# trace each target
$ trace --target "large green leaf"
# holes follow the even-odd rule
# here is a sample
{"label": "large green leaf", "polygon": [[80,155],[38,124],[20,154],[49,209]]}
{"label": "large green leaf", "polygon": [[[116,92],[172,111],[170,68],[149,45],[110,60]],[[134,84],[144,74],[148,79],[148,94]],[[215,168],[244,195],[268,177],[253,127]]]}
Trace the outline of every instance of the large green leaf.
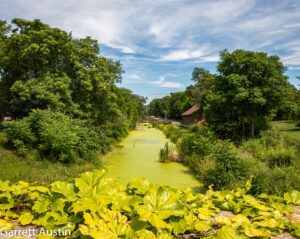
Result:
{"label": "large green leaf", "polygon": [[27,213],[23,213],[19,218],[19,222],[20,220],[21,225],[27,225],[31,223],[34,218],[34,215],[30,212],[25,212]]}
{"label": "large green leaf", "polygon": [[217,233],[217,238],[220,239],[243,239],[248,238],[240,234],[233,228],[227,225],[226,225],[224,226],[220,229],[219,230]]}
{"label": "large green leaf", "polygon": [[80,230],[83,235],[88,235],[95,239],[102,238],[117,238],[120,236],[124,236],[131,233],[130,225],[128,224],[126,216],[121,215],[119,212],[106,209],[102,212],[84,213],[85,224],[80,226]]}
{"label": "large green leaf", "polygon": [[297,205],[300,205],[300,192],[295,190],[288,192],[284,194],[284,199],[289,203],[293,203]]}
{"label": "large green leaf", "polygon": [[182,204],[179,200],[180,196],[177,192],[167,187],[163,187],[159,186],[158,188],[153,186],[150,190],[149,189],[145,195],[143,200],[144,204],[144,208],[145,208],[150,211],[156,213],[160,218],[165,219],[171,216],[182,216],[184,213],[183,209],[184,209],[183,205]]}
{"label": "large green leaf", "polygon": [[79,191],[78,194],[80,197],[84,197],[88,196],[97,195],[101,190],[101,186],[102,186],[100,182],[103,178],[106,172],[105,170],[95,170],[92,172],[87,172],[80,175],[80,177],[75,179],[75,184]]}
{"label": "large green leaf", "polygon": [[57,193],[62,194],[65,198],[65,200],[70,201],[75,201],[77,198],[75,191],[74,185],[71,183],[65,182],[61,182],[59,181],[52,184],[51,185],[51,191]]}

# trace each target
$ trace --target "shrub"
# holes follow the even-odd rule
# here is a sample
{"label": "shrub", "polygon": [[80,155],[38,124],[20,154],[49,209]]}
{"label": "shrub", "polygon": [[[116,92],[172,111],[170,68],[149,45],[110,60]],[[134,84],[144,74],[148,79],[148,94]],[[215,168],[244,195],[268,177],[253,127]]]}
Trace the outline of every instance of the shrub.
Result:
{"label": "shrub", "polygon": [[262,194],[260,193],[265,193],[277,195],[283,195],[283,193],[289,190],[300,190],[300,177],[299,173],[295,168],[291,167],[282,168],[278,168],[271,169],[265,166],[257,167],[253,173],[254,177],[252,182],[251,193],[255,195]]}
{"label": "shrub", "polygon": [[287,147],[295,145],[295,141],[290,137],[286,135],[283,135],[277,127],[273,127],[265,131],[262,131],[260,135],[260,141],[266,148],[271,147],[279,146]]}
{"label": "shrub", "polygon": [[204,178],[204,184],[207,186],[213,184],[215,188],[220,189],[225,188],[236,183],[239,180],[244,179],[248,175],[244,175],[244,165],[240,157],[239,157],[233,144],[225,141],[222,142],[220,141],[214,151],[215,168],[211,170],[207,173],[207,177]]}
{"label": "shrub", "polygon": [[249,139],[251,140],[244,141],[240,147],[240,149],[243,153],[248,154],[249,154],[255,158],[259,159],[259,160],[263,159],[266,151],[266,149],[264,145],[259,139]]}
{"label": "shrub", "polygon": [[7,123],[4,127],[9,139],[9,141],[19,152],[24,154],[28,149],[36,148],[41,156],[54,161],[67,162],[81,159],[84,160],[93,160],[96,156],[96,152],[100,146],[98,136],[92,128],[86,126],[83,121],[73,119],[61,113],[56,113],[39,110],[34,110],[29,116],[24,118],[21,120]]}
{"label": "shrub", "polygon": [[198,158],[201,159],[208,155],[214,150],[214,146],[217,142],[216,138],[212,132],[207,127],[201,126],[195,126],[191,128],[191,131],[183,134],[178,142],[179,153],[184,156],[189,155],[194,155]]}
{"label": "shrub", "polygon": [[287,167],[291,165],[296,159],[296,153],[294,149],[292,148],[288,148],[288,149],[281,147],[276,147],[270,149],[265,159],[269,167],[273,168],[274,167]]}
{"label": "shrub", "polygon": [[31,127],[30,122],[28,118],[26,118],[26,119],[18,121],[5,122],[3,125],[7,134],[8,138],[9,143],[10,141],[15,147],[15,141],[19,141],[23,142],[23,144],[28,146],[32,146],[37,139],[36,138],[32,131],[30,125]]}
{"label": "shrub", "polygon": [[193,159],[185,158],[185,160],[193,161],[193,170],[195,174],[196,177],[202,182],[204,182],[210,175],[210,173],[214,171],[216,167],[216,165],[215,161],[212,157],[208,156],[203,159],[199,160],[198,160],[193,157]]}
{"label": "shrub", "polygon": [[7,134],[3,132],[0,132],[0,145],[2,146],[6,144],[7,144],[8,140]]}

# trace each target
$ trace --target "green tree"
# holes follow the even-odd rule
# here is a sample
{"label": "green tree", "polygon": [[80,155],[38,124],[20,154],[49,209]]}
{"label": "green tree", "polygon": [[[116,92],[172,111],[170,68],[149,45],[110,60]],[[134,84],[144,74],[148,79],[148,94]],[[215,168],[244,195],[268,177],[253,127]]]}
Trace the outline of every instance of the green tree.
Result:
{"label": "green tree", "polygon": [[[236,50],[231,53],[225,50],[220,53],[220,61],[217,68],[219,73],[215,78],[210,93],[207,97],[207,104],[205,108],[206,117],[208,122],[213,128],[224,136],[229,137],[236,135],[249,135],[253,137],[263,128],[267,126],[269,120],[273,118],[276,112],[282,104],[286,96],[286,93],[289,86],[288,81],[288,77],[284,75],[286,69],[283,65],[278,56],[269,56],[265,53],[261,52],[255,52],[243,50]],[[248,129],[248,134],[244,131]]]}
{"label": "green tree", "polygon": [[[123,70],[120,62],[115,62],[100,55],[99,42],[89,37],[78,39],[73,38],[71,34],[60,29],[51,27],[39,20],[29,21],[21,19],[12,19],[12,26],[0,20],[0,108],[1,118],[7,114],[19,119],[27,118],[40,110],[45,113],[45,118],[50,117],[53,122],[51,132],[44,126],[38,137],[48,133],[52,136],[46,139],[48,145],[57,144],[59,138],[53,137],[60,134],[60,128],[64,130],[64,135],[71,135],[76,131],[71,128],[72,122],[83,122],[81,132],[97,132],[91,135],[93,141],[100,137],[99,150],[104,152],[114,140],[118,140],[126,135],[128,131],[145,113],[144,107],[146,99],[142,97],[135,95],[129,90],[118,88],[117,83],[121,83]],[[31,148],[28,142],[29,134],[25,134],[23,141],[25,147]],[[55,147],[50,146],[47,155],[55,154]],[[70,148],[75,147],[70,136],[70,141],[65,141],[66,146],[69,142]],[[18,130],[22,134],[22,124],[16,123]],[[9,131],[9,137],[14,138],[16,131]],[[53,120],[58,116],[68,120],[57,121]],[[39,150],[46,145],[44,140]],[[71,154],[66,154],[66,163]]]}
{"label": "green tree", "polygon": [[56,110],[69,111],[73,110],[72,114],[75,115],[88,118],[99,124],[103,123],[106,119],[117,112],[110,112],[115,108],[110,105],[114,102],[116,83],[121,81],[122,68],[119,62],[114,62],[99,55],[99,43],[89,37],[81,39],[73,39],[71,34],[56,28],[51,27],[38,20],[30,21],[19,19],[14,19],[12,30],[6,33],[6,45],[4,51],[6,57],[0,63],[0,68],[3,73],[2,81],[6,102],[5,108],[16,117],[22,117],[27,115],[32,109],[39,108],[43,109],[48,108]]}

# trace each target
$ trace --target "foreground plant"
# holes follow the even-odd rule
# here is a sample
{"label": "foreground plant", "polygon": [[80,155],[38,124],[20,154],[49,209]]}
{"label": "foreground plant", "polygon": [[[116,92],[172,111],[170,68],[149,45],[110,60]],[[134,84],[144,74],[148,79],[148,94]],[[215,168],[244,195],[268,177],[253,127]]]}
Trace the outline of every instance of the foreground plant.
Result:
{"label": "foreground plant", "polygon": [[[120,184],[113,180],[105,177],[105,171],[96,171],[84,173],[72,183],[64,182],[55,182],[49,187],[33,185],[23,182],[12,184],[0,180],[0,230],[11,230],[17,222],[23,226],[32,226],[40,230],[70,230],[72,234],[71,238],[222,238],[269,238],[287,232],[295,236],[300,236],[299,216],[295,211],[300,203],[300,192],[294,191],[287,193],[282,198],[263,194],[255,198],[247,193],[251,184],[249,180],[245,187],[230,191],[214,191],[210,189],[204,194],[195,194],[190,189],[180,190],[166,186],[154,185],[146,179],[133,179],[127,186]],[[39,238],[53,238],[50,236],[39,236]]]}

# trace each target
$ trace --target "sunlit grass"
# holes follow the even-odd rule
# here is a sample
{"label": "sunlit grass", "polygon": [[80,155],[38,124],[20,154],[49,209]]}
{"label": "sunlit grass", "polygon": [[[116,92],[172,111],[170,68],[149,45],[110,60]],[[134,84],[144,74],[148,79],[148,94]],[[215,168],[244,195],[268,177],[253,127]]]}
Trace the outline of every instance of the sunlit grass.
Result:
{"label": "sunlit grass", "polygon": [[58,180],[63,181],[70,181],[81,173],[92,170],[98,166],[94,163],[88,162],[75,163],[71,164],[66,164],[55,162],[51,162],[47,160],[36,159],[33,153],[28,155],[24,157],[17,155],[14,151],[6,149],[3,146],[6,140],[5,134],[0,132],[0,180],[8,180],[14,182],[22,181],[35,182],[45,183],[47,184]]}
{"label": "sunlit grass", "polygon": [[293,121],[276,121],[272,122],[273,125],[279,128],[282,133],[287,135],[298,141],[300,144],[300,126],[297,126],[297,122]]}

